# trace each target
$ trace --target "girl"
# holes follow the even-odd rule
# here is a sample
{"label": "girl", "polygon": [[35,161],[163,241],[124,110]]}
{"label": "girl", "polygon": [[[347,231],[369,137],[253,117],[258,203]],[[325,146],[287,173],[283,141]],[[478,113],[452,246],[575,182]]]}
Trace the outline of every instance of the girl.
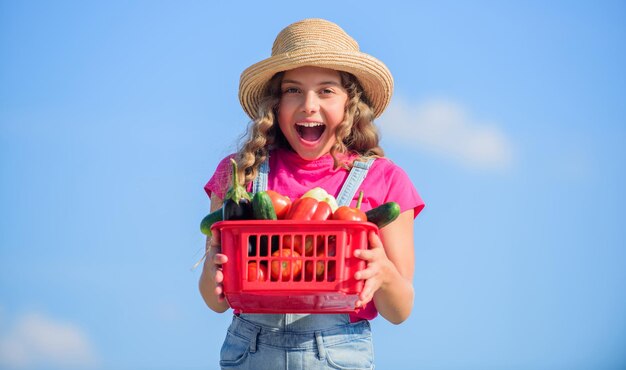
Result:
{"label": "girl", "polygon": [[[221,161],[205,188],[210,197],[212,211],[221,207],[230,179],[230,158],[236,158],[240,177],[252,192],[271,188],[295,200],[313,187],[321,187],[337,197],[338,203],[354,206],[360,189],[365,195],[360,209],[366,211],[388,201],[397,201],[402,211],[398,219],[380,230],[380,238],[374,232],[369,235],[369,250],[355,251],[355,256],[364,260],[367,267],[355,274],[355,279],[364,280],[364,287],[357,303],[362,309],[356,314],[235,314],[221,351],[220,366],[224,369],[372,369],[374,365],[369,321],[379,313],[390,322],[398,324],[406,320],[412,309],[414,294],[412,283],[414,264],[413,239],[413,220],[425,205],[405,172],[384,156],[373,120],[381,115],[391,99],[393,82],[390,72],[382,62],[360,51],[357,43],[336,24],[320,19],[307,19],[288,26],[279,33],[273,45],[271,57],[249,67],[241,75],[239,96],[242,107],[252,120],[247,138],[239,151]],[[199,284],[201,293],[207,305],[216,312],[225,312],[229,307],[223,295],[221,265],[228,263],[228,258],[220,252],[220,234],[216,232],[207,241],[207,256]]]}

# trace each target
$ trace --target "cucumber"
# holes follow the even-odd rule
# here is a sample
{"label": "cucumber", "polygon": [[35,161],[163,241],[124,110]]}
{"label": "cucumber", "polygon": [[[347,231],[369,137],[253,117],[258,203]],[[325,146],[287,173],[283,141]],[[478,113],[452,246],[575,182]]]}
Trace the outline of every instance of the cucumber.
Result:
{"label": "cucumber", "polygon": [[253,218],[257,220],[277,220],[276,213],[271,199],[268,193],[264,191],[261,191],[254,194],[252,201]]}
{"label": "cucumber", "polygon": [[223,211],[221,207],[213,212],[204,217],[200,225],[200,229],[202,233],[208,236],[212,236],[211,230],[211,226],[215,223],[223,220]]}
{"label": "cucumber", "polygon": [[372,223],[376,224],[379,229],[387,225],[396,219],[400,214],[400,208],[397,202],[388,202],[381,205],[366,212],[367,220]]}

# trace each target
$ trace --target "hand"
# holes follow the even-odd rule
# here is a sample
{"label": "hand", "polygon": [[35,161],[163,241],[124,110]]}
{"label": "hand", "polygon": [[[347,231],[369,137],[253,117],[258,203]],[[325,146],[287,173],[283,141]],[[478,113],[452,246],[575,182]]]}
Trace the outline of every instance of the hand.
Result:
{"label": "hand", "polygon": [[390,275],[394,268],[393,263],[389,260],[387,256],[381,240],[377,233],[372,231],[368,236],[370,244],[370,249],[366,250],[354,250],[354,256],[367,262],[366,268],[355,273],[354,278],[358,280],[365,280],[364,286],[356,303],[356,308],[362,308],[373,299],[374,293],[389,280]]}
{"label": "hand", "polygon": [[217,297],[218,302],[223,302],[225,298],[222,284],[224,277],[222,269],[222,265],[228,261],[228,257],[221,253],[221,239],[219,230],[213,230],[212,236],[208,248],[209,248],[205,264],[205,271],[208,267],[209,278],[215,283],[214,293]]}

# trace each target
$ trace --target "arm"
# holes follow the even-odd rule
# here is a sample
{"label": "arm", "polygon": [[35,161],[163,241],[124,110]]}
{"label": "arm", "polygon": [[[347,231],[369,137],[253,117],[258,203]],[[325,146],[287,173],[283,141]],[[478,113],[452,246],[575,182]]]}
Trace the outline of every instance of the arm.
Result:
{"label": "arm", "polygon": [[[214,232],[211,237],[207,237],[206,245],[207,255],[203,266],[203,270],[199,282],[199,290],[207,306],[216,312],[220,313],[225,311],[230,307],[224,298],[222,285],[223,275],[220,265],[227,262],[227,257],[220,253],[220,237],[219,232]],[[211,199],[211,213],[219,208],[223,205],[223,200],[212,194]]]}
{"label": "arm", "polygon": [[356,306],[363,305],[373,299],[377,309],[384,318],[395,324],[399,324],[408,318],[413,307],[414,293],[412,282],[414,270],[413,230],[413,209],[404,212],[393,222],[380,230],[380,238],[374,233],[370,233],[370,250],[355,250],[355,256],[364,259],[367,263],[367,268],[356,273],[354,278],[366,280],[363,288]]}

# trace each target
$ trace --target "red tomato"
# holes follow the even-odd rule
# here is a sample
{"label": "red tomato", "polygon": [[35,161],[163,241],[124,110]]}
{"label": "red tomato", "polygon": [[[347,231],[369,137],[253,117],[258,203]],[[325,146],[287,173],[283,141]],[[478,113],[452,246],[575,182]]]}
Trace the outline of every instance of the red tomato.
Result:
{"label": "red tomato", "polygon": [[[332,257],[336,256],[336,238],[333,236],[329,236],[328,241],[327,251],[326,253],[323,236],[318,236],[317,252],[316,256],[321,259],[315,262],[315,278],[319,281],[324,279],[324,272],[327,265],[329,268],[328,281],[334,281],[334,268],[335,264],[334,259],[326,259],[327,256]],[[313,280],[314,261],[306,261],[305,266],[305,274],[306,280]]]}
{"label": "red tomato", "polygon": [[272,190],[266,190],[266,192],[270,197],[272,201],[273,206],[278,219],[284,219],[287,214],[288,213],[292,203],[289,197],[284,196],[277,192]]}
{"label": "red tomato", "polygon": [[[326,279],[330,282],[335,281],[336,277],[336,259],[332,259],[328,261]],[[335,257],[337,249],[337,241],[335,236],[330,236],[328,239],[328,254],[326,254],[330,257]]]}
{"label": "red tomato", "polygon": [[328,255],[332,257],[334,257],[336,254],[337,241],[335,236],[333,235],[328,238]]}
{"label": "red tomato", "polygon": [[367,222],[367,217],[366,213],[360,210],[361,205],[363,197],[363,191],[360,191],[359,196],[356,207],[342,206],[336,209],[332,216],[332,220],[355,221]]}
{"label": "red tomato", "polygon": [[[302,242],[303,237],[300,235],[296,235],[294,238],[290,235],[285,235],[283,238],[283,248],[291,249],[292,248],[301,255],[313,256],[314,244],[314,240],[312,235],[308,235],[304,237],[305,240],[303,249]],[[317,240],[318,244],[317,244],[320,249],[323,242],[323,236],[318,236]]]}
{"label": "red tomato", "polygon": [[[315,275],[319,281],[322,277],[323,278],[325,267],[326,260],[320,259],[315,264]],[[305,265],[305,272],[307,280],[313,280],[313,267],[314,261],[307,261]],[[326,255],[324,251],[320,250],[317,254],[317,258],[324,258]]]}
{"label": "red tomato", "polygon": [[267,271],[267,267],[262,264],[258,265],[256,261],[252,261],[248,263],[248,273],[247,277],[249,282],[258,281],[266,281],[268,276]]}
{"label": "red tomato", "polygon": [[[292,271],[293,269],[293,278],[296,280],[302,269],[302,260],[298,258],[301,256],[297,251],[286,248],[283,248],[276,251],[271,255],[277,259],[271,262],[271,270],[272,280],[291,281]],[[279,260],[282,256],[283,260]]]}
{"label": "red tomato", "polygon": [[357,208],[353,208],[348,206],[341,206],[333,213],[332,218],[333,220],[354,221],[359,221],[366,222],[367,218],[366,213]]}

